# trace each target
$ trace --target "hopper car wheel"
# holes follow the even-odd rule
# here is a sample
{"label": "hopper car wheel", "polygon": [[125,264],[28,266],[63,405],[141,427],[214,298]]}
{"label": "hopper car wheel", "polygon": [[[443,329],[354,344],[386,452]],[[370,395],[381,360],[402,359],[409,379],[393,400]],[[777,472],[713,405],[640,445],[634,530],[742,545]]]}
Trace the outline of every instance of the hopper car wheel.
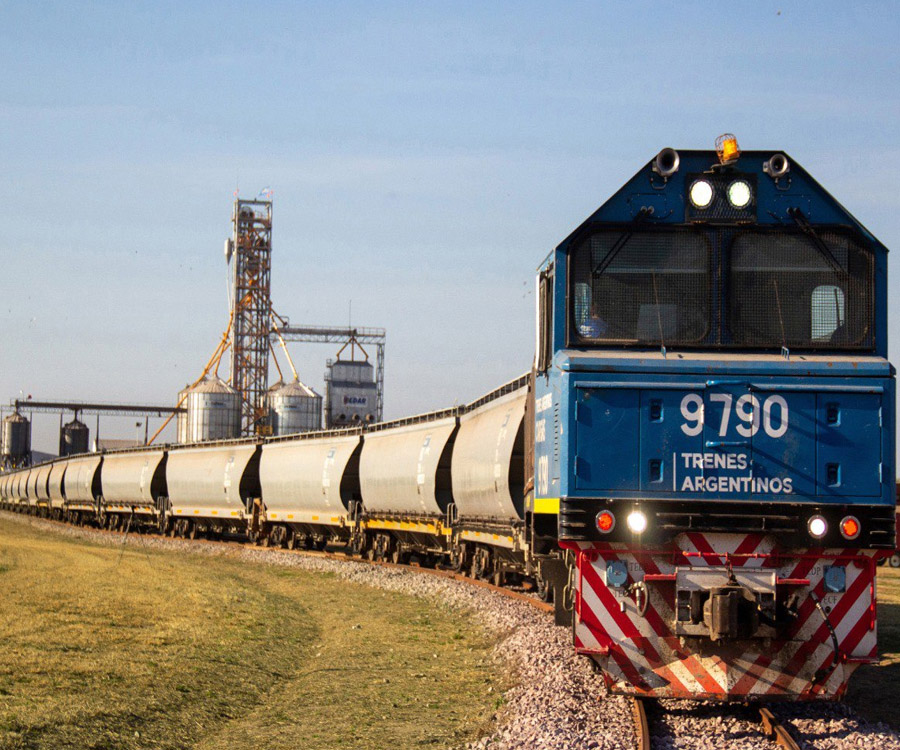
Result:
{"label": "hopper car wheel", "polygon": [[315,545],[314,539],[311,535],[307,535],[304,539],[304,545],[305,549],[310,550],[314,549]]}
{"label": "hopper car wheel", "polygon": [[188,534],[188,538],[192,540],[196,539],[198,535],[198,526],[196,522],[189,521]]}
{"label": "hopper car wheel", "polygon": [[288,529],[286,536],[286,540],[285,542],[287,550],[294,550],[297,545],[297,538],[295,533],[292,529]]}
{"label": "hopper car wheel", "polygon": [[480,579],[488,579],[490,572],[490,554],[488,550],[482,547],[478,547],[473,555],[470,571],[470,577]]}
{"label": "hopper car wheel", "polygon": [[465,563],[464,547],[455,544],[451,549],[448,562],[451,570],[458,573],[462,571]]}
{"label": "hopper car wheel", "polygon": [[315,544],[315,548],[320,551],[324,550],[326,548],[328,541],[327,537],[322,537],[321,539],[317,540]]}
{"label": "hopper car wheel", "polygon": [[497,587],[503,586],[505,578],[505,575],[503,571],[497,568],[493,574],[491,582]]}
{"label": "hopper car wheel", "polygon": [[889,565],[894,568],[900,568],[900,553],[894,553],[889,559]]}

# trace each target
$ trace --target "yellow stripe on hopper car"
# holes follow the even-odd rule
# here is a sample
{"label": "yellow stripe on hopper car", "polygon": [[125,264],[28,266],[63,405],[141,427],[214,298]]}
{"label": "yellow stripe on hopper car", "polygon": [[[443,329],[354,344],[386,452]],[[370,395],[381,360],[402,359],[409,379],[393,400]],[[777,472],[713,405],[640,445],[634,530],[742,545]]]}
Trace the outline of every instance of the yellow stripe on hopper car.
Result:
{"label": "yellow stripe on hopper car", "polygon": [[559,514],[560,502],[560,498],[535,498],[533,502],[533,509],[535,514]]}

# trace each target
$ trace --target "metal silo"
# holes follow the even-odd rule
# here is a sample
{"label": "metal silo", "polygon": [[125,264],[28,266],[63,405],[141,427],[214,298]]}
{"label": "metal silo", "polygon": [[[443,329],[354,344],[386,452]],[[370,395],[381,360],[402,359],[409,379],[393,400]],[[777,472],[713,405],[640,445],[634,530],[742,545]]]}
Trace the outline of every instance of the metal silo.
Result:
{"label": "metal silo", "polygon": [[202,381],[189,391],[186,402],[186,442],[193,442],[230,439],[239,436],[241,423],[241,398],[237,391],[218,378],[211,378]]}
{"label": "metal silo", "polygon": [[65,456],[79,454],[88,452],[89,446],[89,430],[87,426],[76,418],[61,428],[60,434],[59,451],[59,456]]}
{"label": "metal silo", "polygon": [[17,412],[15,412],[4,418],[0,432],[0,463],[12,466],[17,466],[25,464],[31,449],[31,442],[30,423],[27,418]]}
{"label": "metal silo", "polygon": [[327,428],[350,425],[374,421],[376,415],[377,397],[377,387],[374,377],[374,369],[368,361],[342,360],[327,363],[326,380],[325,418]]}
{"label": "metal silo", "polygon": [[320,429],[322,417],[322,397],[313,390],[298,380],[288,384],[278,383],[270,389],[268,399],[271,416],[272,434],[278,436]]}

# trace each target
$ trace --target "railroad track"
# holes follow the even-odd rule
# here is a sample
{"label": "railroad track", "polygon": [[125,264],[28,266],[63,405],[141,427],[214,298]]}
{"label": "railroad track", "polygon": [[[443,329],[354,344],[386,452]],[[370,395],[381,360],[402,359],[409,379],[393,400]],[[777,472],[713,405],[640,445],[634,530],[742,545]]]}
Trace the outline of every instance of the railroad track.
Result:
{"label": "railroad track", "polygon": [[[758,707],[763,734],[784,750],[800,750],[800,746],[790,733],[786,726],[777,719],[768,707]],[[635,746],[636,750],[651,750],[651,740],[650,723],[648,719],[648,703],[659,709],[659,705],[654,701],[636,697],[632,699],[632,714],[636,741]]]}
{"label": "railroad track", "polygon": [[[487,581],[467,576],[453,571],[410,564],[408,565],[376,560],[370,560],[340,552],[308,550],[289,550],[281,548],[269,548],[257,547],[261,549],[269,549],[290,554],[300,554],[315,557],[322,557],[342,561],[351,561],[381,567],[403,570],[414,570],[421,573],[460,581],[475,586],[493,591],[508,598],[524,602],[539,610],[549,613],[553,613],[554,609],[553,605],[519,591],[507,587],[497,586]],[[247,542],[237,542],[247,547],[257,548],[254,544]],[[217,543],[202,539],[205,543]],[[225,545],[229,542],[220,542]]]}

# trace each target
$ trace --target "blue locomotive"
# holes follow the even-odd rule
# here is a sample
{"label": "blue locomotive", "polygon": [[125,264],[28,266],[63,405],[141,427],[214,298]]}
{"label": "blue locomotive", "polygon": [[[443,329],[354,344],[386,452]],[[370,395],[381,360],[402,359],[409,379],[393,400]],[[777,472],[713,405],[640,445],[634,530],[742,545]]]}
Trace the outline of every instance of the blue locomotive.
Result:
{"label": "blue locomotive", "polygon": [[876,658],[875,563],[880,551],[894,548],[894,371],[887,358],[887,250],[801,167],[782,152],[740,152],[733,136],[726,136],[713,152],[664,149],[559,245],[540,268],[535,395],[535,491],[531,504],[536,531],[557,537],[570,562],[566,590],[574,606],[575,648],[597,660],[613,690],[649,696],[723,699],[839,697],[856,665]]}

